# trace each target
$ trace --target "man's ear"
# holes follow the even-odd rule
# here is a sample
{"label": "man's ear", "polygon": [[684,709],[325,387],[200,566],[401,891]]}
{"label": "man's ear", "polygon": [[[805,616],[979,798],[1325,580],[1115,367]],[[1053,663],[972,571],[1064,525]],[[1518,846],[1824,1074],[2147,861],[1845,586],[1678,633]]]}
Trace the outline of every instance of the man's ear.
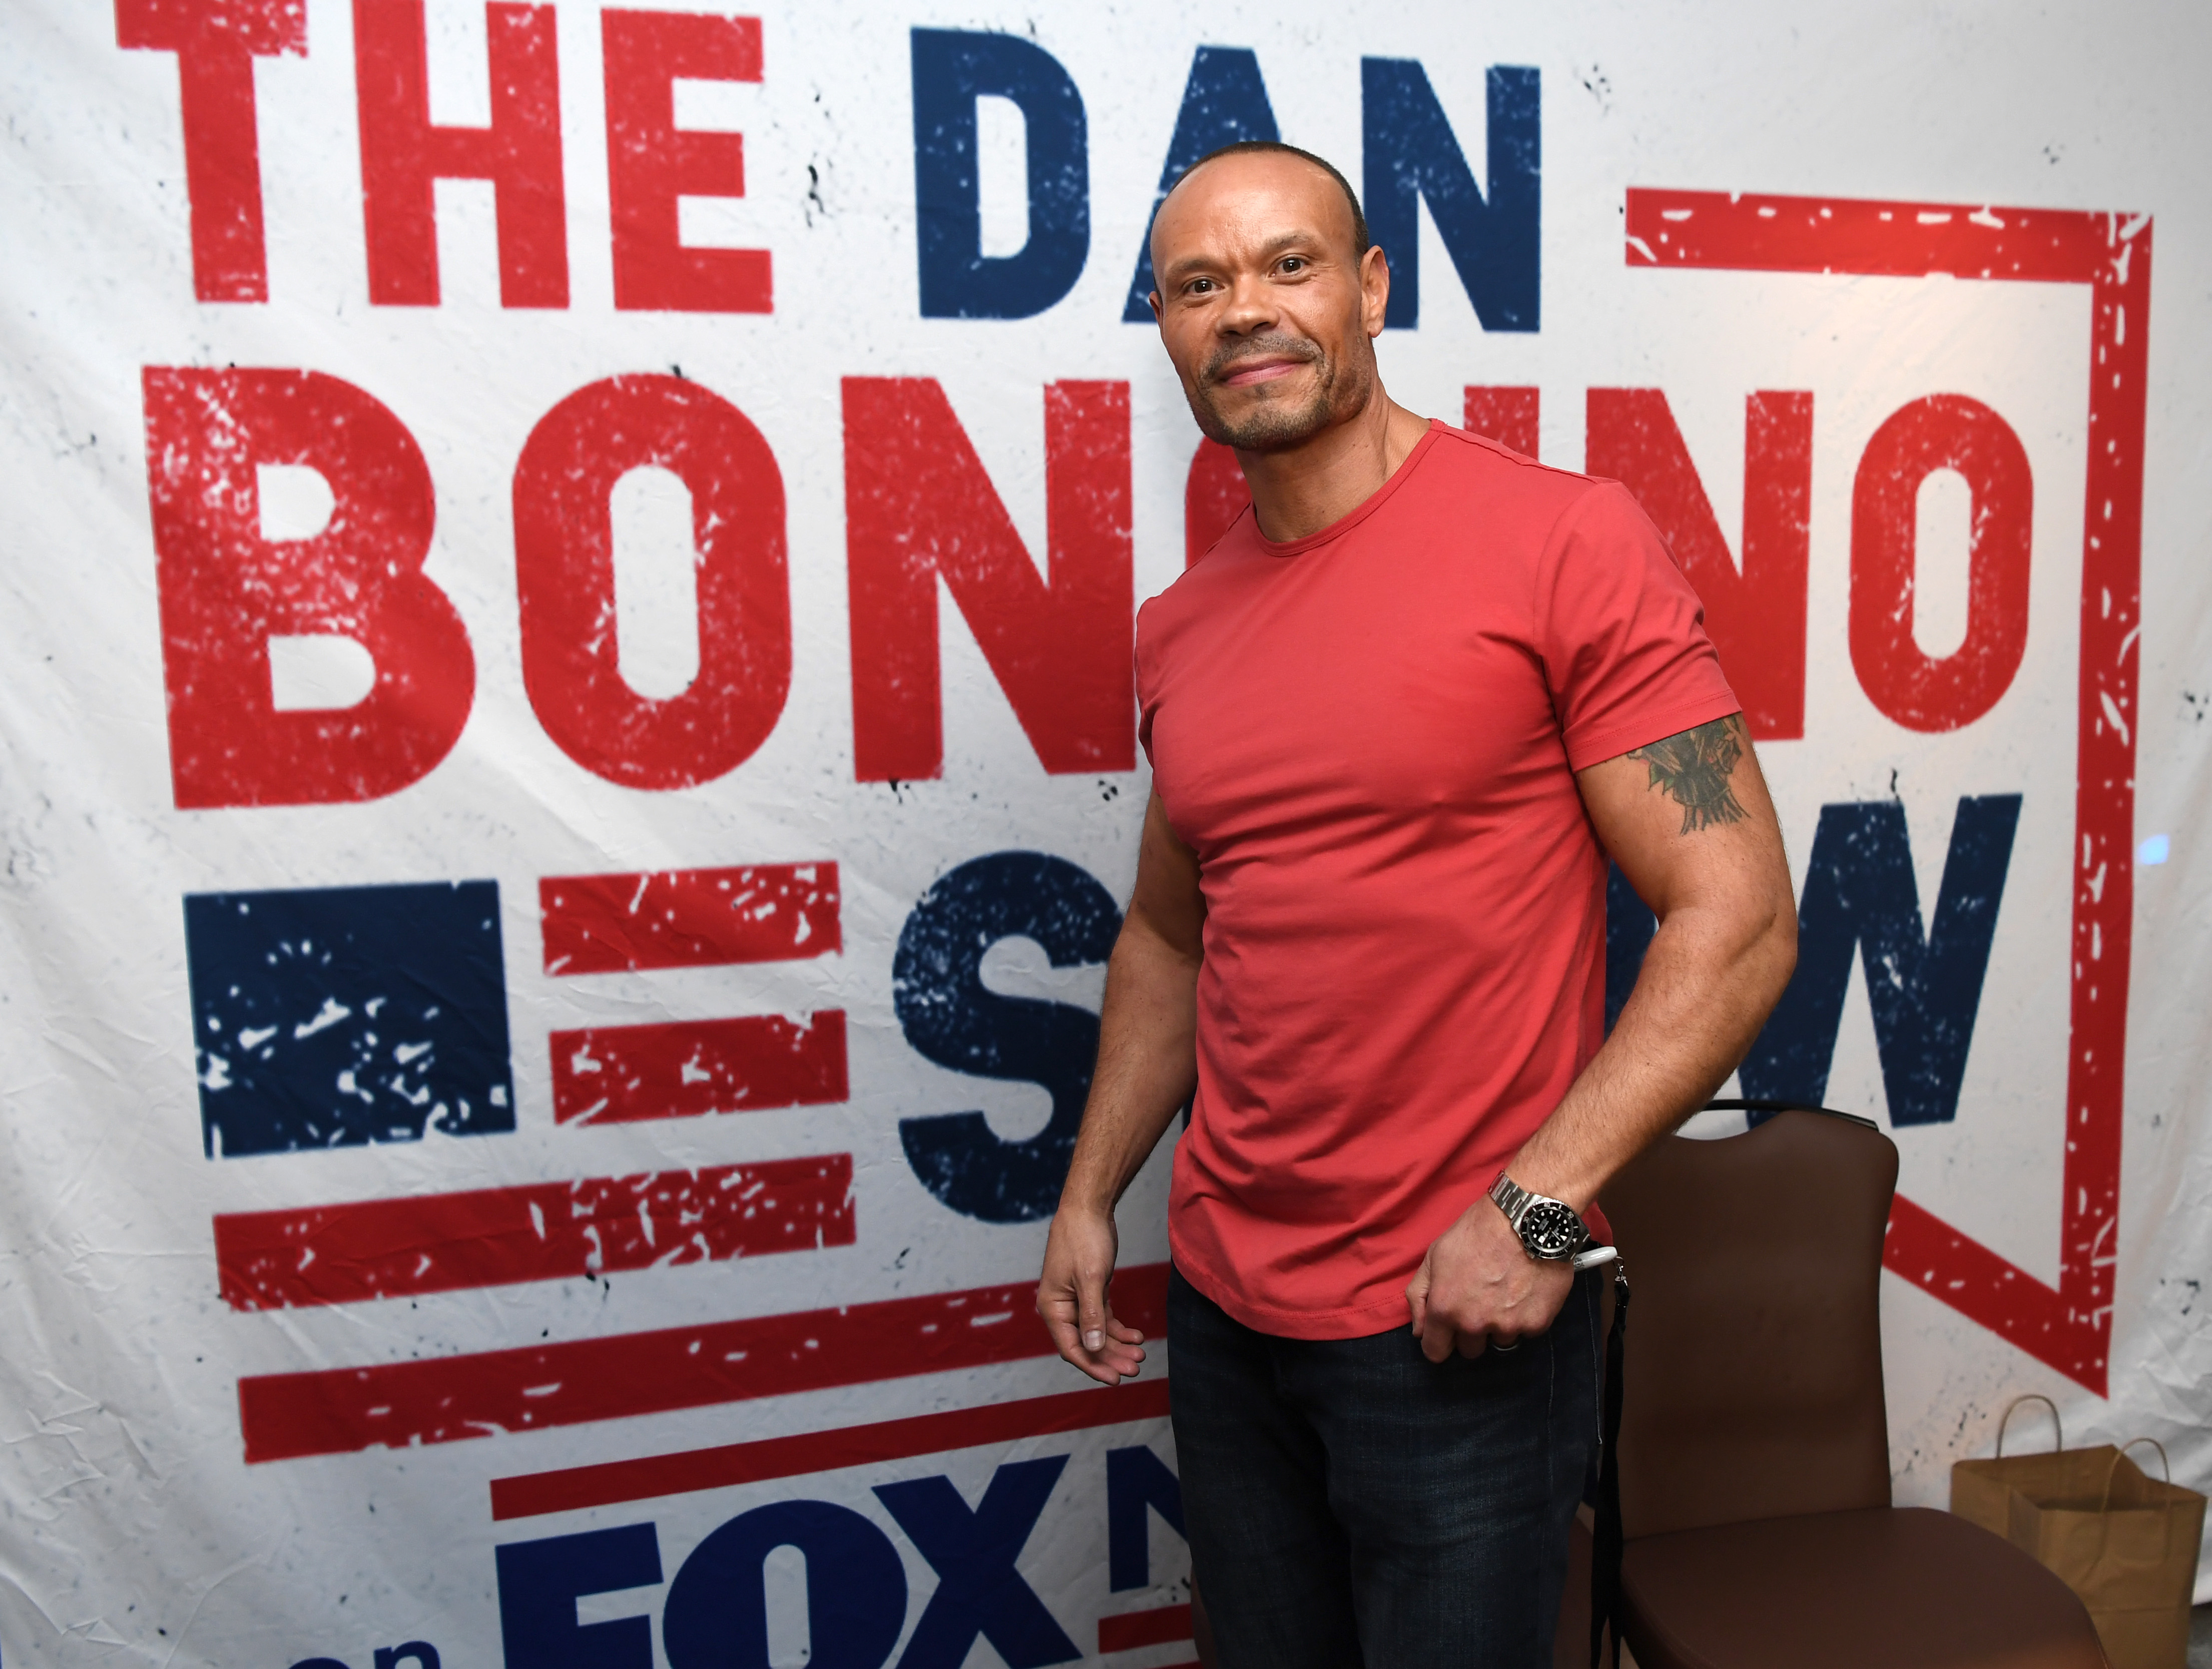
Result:
{"label": "man's ear", "polygon": [[1157,324],[1162,321],[1162,300],[1159,292],[1153,290],[1148,294],[1147,300]]}
{"label": "man's ear", "polygon": [[1378,337],[1384,327],[1391,278],[1385,253],[1380,245],[1371,245],[1362,258],[1359,270],[1363,296],[1362,309],[1364,327],[1370,338]]}

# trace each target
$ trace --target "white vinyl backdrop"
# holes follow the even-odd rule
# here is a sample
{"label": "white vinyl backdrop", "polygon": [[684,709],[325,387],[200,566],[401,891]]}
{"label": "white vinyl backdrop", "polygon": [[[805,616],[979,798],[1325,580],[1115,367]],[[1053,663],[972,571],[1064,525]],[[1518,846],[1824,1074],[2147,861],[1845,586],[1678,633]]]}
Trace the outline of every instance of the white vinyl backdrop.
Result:
{"label": "white vinyl backdrop", "polygon": [[[672,1582],[689,1551],[720,1523],[787,1500],[836,1502],[876,1523],[899,1551],[911,1639],[936,1581],[878,1502],[878,1484],[947,1475],[971,1506],[996,1467],[1069,1455],[1018,1568],[1086,1658],[1098,1617],[1182,1594],[1181,1541],[1152,1513],[1147,1593],[1109,1592],[1103,1460],[1108,1447],[1147,1445],[1173,1461],[1159,1418],[495,1524],[491,1479],[1010,1402],[1076,1388],[1041,1356],[416,1447],[246,1463],[239,1381],[258,1376],[479,1353],[1021,1282],[1034,1273],[1044,1226],[986,1223],[949,1209],[917,1179],[901,1119],[981,1108],[1000,1138],[1035,1133],[1050,1114],[1039,1085],[955,1072],[910,1047],[896,1010],[893,958],[916,902],[949,871],[986,853],[1036,852],[1127,894],[1146,777],[1138,769],[1048,774],[960,610],[941,596],[941,774],[897,784],[856,780],[841,379],[933,378],[1041,568],[1047,552],[1044,386],[1066,379],[1126,383],[1129,398],[1134,597],[1165,586],[1183,563],[1183,487],[1196,434],[1151,330],[1120,321],[1140,238],[1194,53],[1202,45],[1255,52],[1284,137],[1335,159],[1358,184],[1362,146],[1360,59],[1418,58],[1479,182],[1487,70],[1526,65],[1541,82],[1541,329],[1486,331],[1424,209],[1419,329],[1386,334],[1384,374],[1401,402],[1456,422],[1468,385],[1537,386],[1549,463],[1579,468],[1593,387],[1662,390],[1731,548],[1741,549],[1745,396],[1760,389],[1814,397],[1805,737],[1761,747],[1800,879],[1822,805],[1900,799],[1924,917],[1962,795],[2023,798],[1956,1121],[1895,1128],[1904,1193],[2046,1284],[2057,1281],[2089,300],[2078,286],[1664,270],[1631,267],[1622,252],[1622,203],[1635,186],[2131,212],[2154,216],[2157,245],[2144,493],[2136,838],[2166,837],[2166,859],[2136,870],[2116,1290],[2107,1395],[2100,1396],[1904,1280],[1883,1282],[1884,1340],[1897,1499],[1941,1504],[1953,1460],[1990,1452],[2000,1410],[2039,1390],[2058,1400],[2070,1441],[2160,1439],[2180,1482],[2212,1485],[2212,21],[2153,4],[1789,7],[1103,3],[977,9],[875,3],[761,11],[758,84],[687,81],[677,88],[678,122],[744,133],[746,195],[685,201],[684,236],[772,252],[774,310],[764,314],[621,311],[613,305],[599,6],[556,0],[569,304],[511,310],[500,299],[491,185],[435,189],[442,300],[430,307],[368,299],[356,117],[355,16],[343,0],[307,0],[306,56],[255,59],[267,301],[195,300],[176,55],[117,46],[116,17],[100,0],[16,0],[0,21],[0,1660],[362,1668],[404,1642],[465,1669],[503,1652],[495,1545],[651,1521]],[[381,799],[180,811],[173,800],[141,376],[147,367],[313,371],[357,385],[394,412],[419,444],[437,492],[428,576],[452,599],[475,656],[465,729],[434,769]],[[672,792],[618,786],[578,765],[541,725],[524,685],[510,483],[525,440],[548,410],[580,387],[627,373],[674,373],[720,395],[759,429],[781,473],[793,673],[772,733],[735,769]],[[188,894],[495,879],[499,885],[514,1129],[224,1159],[204,1156],[181,900]],[[220,1216],[842,1153],[852,1156],[854,1235],[805,1253],[243,1314],[220,1296],[211,1222]],[[1860,686],[1845,635],[1853,476],[1869,436],[1899,405],[1932,393],[1967,394],[2003,415],[2026,448],[2036,493],[2027,653],[1996,706],[1961,729],[1929,736],[1885,718]],[[1065,68],[1088,122],[1089,255],[1072,289],[1034,317],[925,318],[918,297],[911,30],[999,32],[1033,42]],[[833,861],[839,868],[842,948],[805,960],[614,974],[581,981],[545,971],[539,877]],[[549,1034],[644,1023],[842,1010],[849,1093],[824,1105],[606,1125],[556,1123]],[[634,476],[617,494],[618,629],[624,674],[642,694],[681,690],[697,665],[680,494]],[[489,121],[485,8],[428,0],[432,120]],[[1964,495],[1923,492],[1922,646],[1950,649],[1966,628]],[[1012,106],[982,101],[981,213],[988,254],[1020,249],[1029,228]],[[1885,1118],[1875,1030],[1856,971],[1836,1043],[1829,1105]],[[1096,1008],[1097,968],[1056,968],[1025,938],[1004,940],[986,961],[1000,993]],[[1125,1261],[1164,1258],[1165,1149],[1122,1213]],[[799,1661],[804,1588],[770,1560],[769,1641],[773,1661]],[[265,531],[291,537],[325,513],[313,479],[270,477]],[[278,679],[356,695],[365,669],[280,659]],[[661,1588],[589,1597],[580,1621],[659,1616]],[[1113,1652],[1130,1669],[1181,1662],[1187,1644]]]}

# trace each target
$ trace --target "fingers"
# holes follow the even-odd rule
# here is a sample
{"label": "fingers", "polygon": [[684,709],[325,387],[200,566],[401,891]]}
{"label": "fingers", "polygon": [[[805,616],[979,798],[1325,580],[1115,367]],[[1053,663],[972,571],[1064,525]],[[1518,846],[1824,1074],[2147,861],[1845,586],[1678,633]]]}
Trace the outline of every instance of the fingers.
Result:
{"label": "fingers", "polygon": [[1411,1328],[1428,1361],[1441,1363],[1452,1351],[1455,1329],[1439,1315],[1432,1314],[1428,1300],[1432,1283],[1433,1249],[1406,1287],[1405,1294],[1408,1306]]}
{"label": "fingers", "polygon": [[1060,1357],[1100,1383],[1111,1386],[1138,1375],[1146,1359],[1142,1332],[1107,1315],[1104,1323],[1105,1341],[1097,1351],[1085,1348],[1080,1337],[1076,1303],[1072,1295],[1054,1300],[1041,1296],[1038,1308]]}
{"label": "fingers", "polygon": [[1139,1375],[1144,1358],[1141,1350],[1124,1355],[1110,1351],[1095,1357],[1081,1352],[1063,1353],[1064,1358],[1083,1373],[1103,1385],[1111,1387]]}
{"label": "fingers", "polygon": [[1406,1292],[1411,1321],[1428,1360],[1440,1364],[1454,1353],[1473,1359],[1492,1350],[1505,1354],[1547,1332],[1573,1284],[1573,1272],[1565,1263],[1537,1264],[1529,1260],[1498,1213],[1480,1201],[1432,1244]]}
{"label": "fingers", "polygon": [[1053,1279],[1048,1271],[1046,1278],[1040,1282],[1035,1307],[1060,1354],[1072,1360],[1080,1347],[1073,1295],[1065,1284]]}
{"label": "fingers", "polygon": [[1425,1260],[1405,1289],[1412,1331],[1418,1336],[1424,1332],[1427,1314],[1427,1297],[1431,1280],[1429,1261]]}
{"label": "fingers", "polygon": [[1104,1311],[1097,1344],[1089,1343],[1092,1330],[1087,1325],[1080,1327],[1081,1356],[1067,1357],[1092,1376],[1109,1385],[1139,1375],[1146,1354],[1141,1347],[1145,1336],[1141,1331],[1114,1317],[1109,1306]]}
{"label": "fingers", "polygon": [[1091,1377],[1110,1386],[1139,1375],[1147,1355],[1141,1346],[1141,1333],[1114,1320],[1109,1312],[1104,1323],[1105,1342],[1096,1350],[1080,1347],[1073,1353],[1063,1351],[1064,1357]]}
{"label": "fingers", "polygon": [[1109,1308],[1105,1317],[1105,1342],[1097,1350],[1085,1350],[1076,1364],[1108,1384],[1138,1375],[1147,1356],[1142,1346],[1144,1333],[1115,1317]]}
{"label": "fingers", "polygon": [[1109,1344],[1105,1350],[1092,1357],[1086,1369],[1095,1377],[1109,1385],[1139,1376],[1146,1356],[1141,1349],[1128,1345]]}
{"label": "fingers", "polygon": [[1085,1350],[1095,1354],[1105,1350],[1108,1341],[1107,1328],[1109,1314],[1106,1293],[1109,1272],[1094,1267],[1079,1268],[1075,1278],[1081,1344]]}
{"label": "fingers", "polygon": [[1109,1387],[1138,1374],[1145,1359],[1142,1332],[1113,1318],[1108,1295],[1115,1255],[1115,1236],[1110,1216],[1063,1211],[1054,1218],[1037,1294],[1036,1308],[1060,1356],[1087,1375]]}

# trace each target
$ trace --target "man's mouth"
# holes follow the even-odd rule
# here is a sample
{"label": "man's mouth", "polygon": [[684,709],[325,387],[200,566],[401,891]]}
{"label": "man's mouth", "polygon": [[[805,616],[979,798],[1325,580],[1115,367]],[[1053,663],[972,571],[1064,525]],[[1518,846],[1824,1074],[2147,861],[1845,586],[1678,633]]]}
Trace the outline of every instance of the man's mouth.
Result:
{"label": "man's mouth", "polygon": [[1247,389],[1256,382],[1271,382],[1304,367],[1306,361],[1286,354],[1268,354],[1264,357],[1238,361],[1214,378],[1214,381],[1229,389]]}
{"label": "man's mouth", "polygon": [[1304,367],[1309,361],[1300,358],[1286,356],[1267,356],[1261,358],[1239,361],[1231,368],[1216,377],[1215,381],[1222,385],[1233,387],[1248,386],[1277,379]]}

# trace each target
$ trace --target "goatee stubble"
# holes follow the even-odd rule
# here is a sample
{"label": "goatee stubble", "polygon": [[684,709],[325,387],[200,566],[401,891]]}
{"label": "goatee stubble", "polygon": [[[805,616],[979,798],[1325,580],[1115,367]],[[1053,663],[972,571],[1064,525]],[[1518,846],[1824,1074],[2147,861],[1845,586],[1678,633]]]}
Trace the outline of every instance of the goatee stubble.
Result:
{"label": "goatee stubble", "polygon": [[[1366,398],[1365,382],[1372,381],[1371,365],[1365,378],[1340,376],[1341,367],[1310,339],[1286,335],[1269,335],[1244,340],[1214,355],[1186,391],[1198,427],[1210,439],[1237,450],[1267,452],[1293,449],[1331,425],[1344,408],[1358,409]],[[1240,363],[1260,357],[1291,357],[1316,367],[1311,397],[1295,404],[1284,398],[1269,398],[1263,384],[1261,402],[1233,422],[1216,404],[1219,377],[1231,373]]]}

